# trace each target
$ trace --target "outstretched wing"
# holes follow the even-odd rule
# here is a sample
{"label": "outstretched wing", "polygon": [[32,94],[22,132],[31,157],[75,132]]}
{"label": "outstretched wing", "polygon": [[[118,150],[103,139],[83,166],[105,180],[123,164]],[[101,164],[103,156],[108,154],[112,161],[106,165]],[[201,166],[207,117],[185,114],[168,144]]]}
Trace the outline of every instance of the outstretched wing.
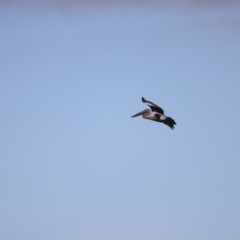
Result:
{"label": "outstretched wing", "polygon": [[164,114],[164,110],[160,107],[151,102],[146,100],[146,99],[142,97],[142,102],[144,103],[151,108],[151,110],[159,113]]}

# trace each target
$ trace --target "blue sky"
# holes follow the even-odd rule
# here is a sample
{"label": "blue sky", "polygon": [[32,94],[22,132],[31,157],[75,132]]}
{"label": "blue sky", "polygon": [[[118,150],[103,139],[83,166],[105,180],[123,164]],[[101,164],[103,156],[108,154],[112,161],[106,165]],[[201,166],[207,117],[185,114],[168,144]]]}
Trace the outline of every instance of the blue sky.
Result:
{"label": "blue sky", "polygon": [[[1,150],[0,155],[0,238],[6,240],[24,239],[65,240],[69,239],[92,240],[160,240],[201,240],[224,239],[238,240],[240,236],[240,173],[240,127],[239,98],[240,80],[240,6],[238,1],[193,1],[176,1],[142,2],[132,1],[121,4],[117,1],[104,3],[77,1],[50,1],[44,4],[33,2],[0,1],[0,67],[0,102],[1,106],[0,135]],[[174,131],[162,124],[131,116],[147,107],[140,101],[142,96],[162,107],[167,115],[175,119],[177,125]]]}

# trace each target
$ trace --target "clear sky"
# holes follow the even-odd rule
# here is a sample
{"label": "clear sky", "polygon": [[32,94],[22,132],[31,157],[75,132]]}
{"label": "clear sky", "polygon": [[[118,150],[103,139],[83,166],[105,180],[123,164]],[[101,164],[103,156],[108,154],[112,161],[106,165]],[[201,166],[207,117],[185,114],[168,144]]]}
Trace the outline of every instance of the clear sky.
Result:
{"label": "clear sky", "polygon": [[[6,1],[0,0],[0,145],[0,239],[5,240],[191,240],[240,240],[240,40],[240,1],[182,1],[149,1],[145,0],[137,1],[63,1],[51,0],[41,4],[37,1]],[[177,123],[175,131],[162,124],[138,118],[129,117],[147,107],[140,101],[142,96],[162,107]]]}

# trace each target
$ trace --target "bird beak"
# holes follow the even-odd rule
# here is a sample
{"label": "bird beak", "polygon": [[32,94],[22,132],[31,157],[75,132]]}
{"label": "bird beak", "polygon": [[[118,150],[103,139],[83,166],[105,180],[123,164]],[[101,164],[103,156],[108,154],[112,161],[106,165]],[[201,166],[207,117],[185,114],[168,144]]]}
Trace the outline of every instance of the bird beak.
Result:
{"label": "bird beak", "polygon": [[136,117],[142,115],[145,110],[143,111],[142,111],[132,116],[131,117],[131,118]]}

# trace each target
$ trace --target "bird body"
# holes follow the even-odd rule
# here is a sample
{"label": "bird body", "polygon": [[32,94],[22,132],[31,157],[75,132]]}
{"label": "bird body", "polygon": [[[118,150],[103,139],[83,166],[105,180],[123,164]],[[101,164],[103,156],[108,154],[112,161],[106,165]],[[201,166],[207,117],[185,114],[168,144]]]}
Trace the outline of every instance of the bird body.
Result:
{"label": "bird body", "polygon": [[149,110],[151,109],[146,109],[132,116],[132,117],[136,117],[142,115],[143,118],[155,121],[164,123],[172,129],[174,129],[174,125],[176,125],[176,122],[170,117],[166,117],[168,116],[164,115],[164,110],[158,106],[142,97],[142,102],[144,103],[151,108],[152,111]]}

